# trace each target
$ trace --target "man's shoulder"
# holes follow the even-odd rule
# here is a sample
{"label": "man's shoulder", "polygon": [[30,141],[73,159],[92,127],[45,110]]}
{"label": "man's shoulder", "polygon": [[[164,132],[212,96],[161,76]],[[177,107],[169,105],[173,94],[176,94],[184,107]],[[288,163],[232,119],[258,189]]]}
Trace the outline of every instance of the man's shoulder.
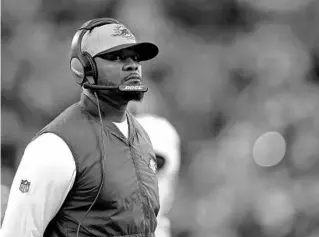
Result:
{"label": "man's shoulder", "polygon": [[51,122],[53,122],[60,119],[71,119],[79,114],[83,112],[79,103],[74,103],[59,113]]}
{"label": "man's shoulder", "polygon": [[66,124],[74,124],[74,120],[80,121],[81,118],[86,118],[85,114],[82,109],[79,103],[74,103],[64,110],[57,115],[44,127],[49,127],[54,125],[57,126],[62,126]]}
{"label": "man's shoulder", "polygon": [[78,103],[74,103],[63,111],[61,112],[46,125],[38,132],[34,138],[34,139],[41,135],[45,133],[51,133],[59,135],[61,138],[63,134],[70,134],[75,131],[80,127],[84,127],[84,124],[87,119],[85,114]]}

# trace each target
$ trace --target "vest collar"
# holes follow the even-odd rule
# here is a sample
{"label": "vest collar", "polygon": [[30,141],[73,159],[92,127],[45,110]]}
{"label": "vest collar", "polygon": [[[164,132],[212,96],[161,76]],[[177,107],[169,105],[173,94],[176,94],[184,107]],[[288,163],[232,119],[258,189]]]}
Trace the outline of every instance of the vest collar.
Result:
{"label": "vest collar", "polygon": [[[135,132],[135,128],[132,116],[126,109],[125,113],[126,119],[128,123],[128,138],[126,138],[118,128],[111,120],[103,118],[104,132],[105,128],[120,139],[130,143],[132,140],[134,136]],[[96,122],[100,123],[98,108],[97,104],[93,101],[92,100],[91,98],[84,94],[81,94],[81,98],[79,102],[79,105],[92,117],[96,120]]]}

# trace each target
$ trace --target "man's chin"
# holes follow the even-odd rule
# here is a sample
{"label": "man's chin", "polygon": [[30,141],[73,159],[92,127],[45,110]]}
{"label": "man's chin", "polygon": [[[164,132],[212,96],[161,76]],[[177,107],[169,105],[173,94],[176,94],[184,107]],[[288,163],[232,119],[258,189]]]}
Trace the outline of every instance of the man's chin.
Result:
{"label": "man's chin", "polygon": [[[122,92],[123,98],[128,101],[136,101],[138,102],[142,100],[145,92],[139,91],[124,91],[126,92]],[[135,86],[140,85],[145,85],[139,81],[138,82],[133,80],[132,82],[125,83],[125,85]]]}
{"label": "man's chin", "polygon": [[136,101],[138,102],[142,100],[144,96],[144,92],[136,91],[126,91],[128,92],[123,92],[122,97],[124,99],[127,101]]}
{"label": "man's chin", "polygon": [[[123,100],[127,102],[132,101],[136,101],[138,102],[142,100],[145,92],[139,91],[129,91],[111,90],[106,90],[102,92],[102,94],[115,100]],[[127,83],[124,85],[133,85],[131,86],[139,85],[143,85],[143,83]],[[119,85],[111,84],[106,85],[109,86],[117,86]]]}

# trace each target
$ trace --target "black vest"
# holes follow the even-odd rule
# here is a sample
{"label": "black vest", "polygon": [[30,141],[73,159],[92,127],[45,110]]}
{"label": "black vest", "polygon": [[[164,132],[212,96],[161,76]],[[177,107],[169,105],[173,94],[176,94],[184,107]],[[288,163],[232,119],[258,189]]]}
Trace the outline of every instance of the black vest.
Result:
{"label": "black vest", "polygon": [[[159,210],[158,186],[154,168],[156,160],[152,146],[148,136],[139,123],[127,112],[127,118],[129,126],[129,135],[126,139],[112,122],[104,122],[104,140],[101,136],[101,128],[96,105],[86,96],[82,95],[81,101],[71,106],[63,112],[55,119],[38,133],[36,137],[47,132],[56,134],[66,142],[72,152],[76,166],[76,178],[73,186],[59,211],[46,229],[44,237],[75,237],[78,225],[95,199],[103,177],[103,183],[101,192],[92,208],[88,213],[82,223],[79,233],[79,237],[92,236],[154,236],[154,232],[157,225],[156,217]],[[104,154],[104,173],[102,169],[102,154]]]}

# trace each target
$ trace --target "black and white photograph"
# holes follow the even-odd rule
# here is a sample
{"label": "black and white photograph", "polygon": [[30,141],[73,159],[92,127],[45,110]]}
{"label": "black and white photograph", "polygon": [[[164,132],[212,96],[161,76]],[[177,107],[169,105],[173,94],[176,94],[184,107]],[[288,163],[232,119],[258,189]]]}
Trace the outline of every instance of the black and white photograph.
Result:
{"label": "black and white photograph", "polygon": [[0,237],[319,237],[319,0],[2,0],[1,5],[1,177]]}

